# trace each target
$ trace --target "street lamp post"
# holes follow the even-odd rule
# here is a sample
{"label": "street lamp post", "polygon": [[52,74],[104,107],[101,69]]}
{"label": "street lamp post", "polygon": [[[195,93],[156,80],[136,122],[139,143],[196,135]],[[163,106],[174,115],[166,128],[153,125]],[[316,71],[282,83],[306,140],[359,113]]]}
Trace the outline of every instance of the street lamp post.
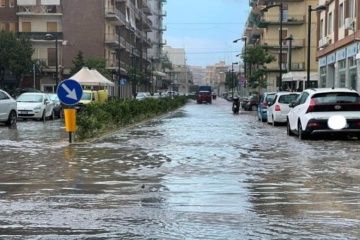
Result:
{"label": "street lamp post", "polygon": [[235,84],[234,81],[235,83],[234,77],[234,73],[233,75],[234,71],[234,67],[233,69],[234,64],[238,64],[238,62],[236,62],[234,63],[233,61],[232,66],[231,76],[232,80],[232,98],[234,98],[234,92]]}
{"label": "street lamp post", "polygon": [[308,44],[307,53],[307,88],[309,88],[311,84],[310,83],[310,57],[311,51],[310,47],[311,43],[311,12],[314,11],[319,12],[323,11],[327,9],[325,5],[320,5],[318,6],[314,9],[313,10],[310,4],[308,7],[308,31],[307,35],[308,37],[307,46]]}
{"label": "street lamp post", "polygon": [[292,62],[291,63],[292,58],[291,54],[292,46],[292,42],[294,39],[292,34],[289,35],[291,36],[286,37],[285,40],[288,41],[289,41],[288,50],[288,72],[292,71],[291,70]]}
{"label": "street lamp post", "polygon": [[[247,43],[247,36],[243,36],[242,38],[237,39],[233,41],[235,43],[239,41],[240,40],[244,41],[244,50],[246,53]],[[244,61],[244,76],[246,79],[246,75],[247,71],[246,73],[247,70],[246,61]]]}
{"label": "street lamp post", "polygon": [[47,34],[45,35],[46,39],[52,40],[55,39],[55,66],[56,64],[55,69],[55,92],[57,91],[58,83],[58,35],[56,34],[52,35],[54,34]]}
{"label": "street lamp post", "polygon": [[266,8],[261,9],[261,12],[267,12],[268,10],[269,9],[275,7],[279,7],[280,13],[280,17],[279,21],[280,23],[279,40],[279,61],[278,59],[279,65],[279,89],[281,92],[282,86],[282,37],[283,19],[283,3],[279,3],[281,4],[276,4],[268,6],[264,7]]}

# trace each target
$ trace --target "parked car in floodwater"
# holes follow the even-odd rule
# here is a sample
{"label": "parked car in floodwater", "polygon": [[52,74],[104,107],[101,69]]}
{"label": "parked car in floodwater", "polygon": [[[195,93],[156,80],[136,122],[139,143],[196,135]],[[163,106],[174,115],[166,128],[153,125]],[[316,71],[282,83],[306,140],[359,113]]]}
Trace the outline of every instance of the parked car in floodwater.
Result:
{"label": "parked car in floodwater", "polygon": [[4,123],[7,125],[15,125],[17,122],[17,104],[16,100],[11,97],[6,91],[0,89],[0,122]]}
{"label": "parked car in floodwater", "polygon": [[18,118],[25,119],[36,119],[44,121],[46,120],[46,118],[54,119],[54,104],[49,95],[45,93],[31,92],[27,92],[22,94],[17,98]]}

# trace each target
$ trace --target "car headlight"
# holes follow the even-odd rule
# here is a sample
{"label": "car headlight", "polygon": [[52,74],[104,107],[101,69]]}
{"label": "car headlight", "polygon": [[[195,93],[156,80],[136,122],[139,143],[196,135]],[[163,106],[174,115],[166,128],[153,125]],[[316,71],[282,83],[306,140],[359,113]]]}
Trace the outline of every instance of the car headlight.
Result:
{"label": "car headlight", "polygon": [[36,106],[38,107],[34,107],[34,110],[41,110],[41,106]]}

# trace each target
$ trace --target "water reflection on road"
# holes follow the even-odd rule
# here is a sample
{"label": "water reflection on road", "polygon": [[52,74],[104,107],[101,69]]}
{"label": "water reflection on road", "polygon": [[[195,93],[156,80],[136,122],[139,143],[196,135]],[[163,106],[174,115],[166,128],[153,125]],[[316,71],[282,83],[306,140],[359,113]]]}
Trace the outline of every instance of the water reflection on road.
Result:
{"label": "water reflection on road", "polygon": [[16,129],[0,127],[0,167],[2,171],[0,178],[0,236],[9,239],[272,239],[357,239],[360,234],[359,225],[359,183],[360,167],[357,154],[359,145],[358,141],[335,141],[319,140],[302,142],[286,135],[285,126],[273,127],[257,121],[254,113],[248,111],[238,115],[231,114],[231,103],[219,98],[212,105],[191,103],[171,115],[119,132],[92,144],[69,146],[62,120],[42,122],[28,121],[19,123]]}

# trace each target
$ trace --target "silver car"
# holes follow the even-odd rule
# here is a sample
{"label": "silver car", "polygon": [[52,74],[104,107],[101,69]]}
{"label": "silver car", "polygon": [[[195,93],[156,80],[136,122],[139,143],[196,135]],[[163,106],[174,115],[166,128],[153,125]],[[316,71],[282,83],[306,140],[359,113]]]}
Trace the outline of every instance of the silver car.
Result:
{"label": "silver car", "polygon": [[4,123],[7,125],[15,125],[17,122],[17,104],[16,100],[11,97],[6,91],[0,89],[0,122]]}

